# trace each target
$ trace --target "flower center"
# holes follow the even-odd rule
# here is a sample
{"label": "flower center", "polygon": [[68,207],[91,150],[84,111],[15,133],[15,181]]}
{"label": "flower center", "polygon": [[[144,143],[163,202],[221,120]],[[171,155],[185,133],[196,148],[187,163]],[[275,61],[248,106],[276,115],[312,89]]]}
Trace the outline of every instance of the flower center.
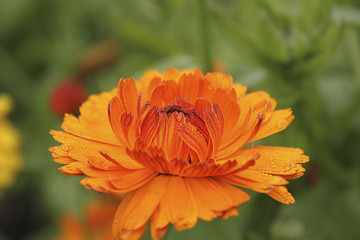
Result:
{"label": "flower center", "polygon": [[181,112],[186,116],[184,117],[188,117],[191,112],[190,110],[186,108],[180,103],[171,103],[160,109],[161,114],[162,113],[165,113],[169,118],[171,114],[175,112]]}

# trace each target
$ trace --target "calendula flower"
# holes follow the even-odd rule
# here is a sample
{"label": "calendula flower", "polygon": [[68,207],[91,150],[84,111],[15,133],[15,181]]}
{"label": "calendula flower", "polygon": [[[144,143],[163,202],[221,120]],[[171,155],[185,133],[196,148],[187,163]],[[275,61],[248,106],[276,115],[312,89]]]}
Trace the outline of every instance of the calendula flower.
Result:
{"label": "calendula flower", "polygon": [[20,142],[20,135],[11,123],[6,118],[12,106],[12,102],[10,97],[5,94],[0,94],[0,157],[0,195],[4,188],[10,185],[13,181],[16,173],[21,166],[21,156],[19,152]]}
{"label": "calendula flower", "polygon": [[249,144],[285,129],[294,118],[290,109],[275,110],[276,101],[263,91],[247,94],[244,86],[233,82],[231,76],[218,73],[209,73],[205,75],[198,69],[180,71],[171,68],[162,74],[156,71],[149,71],[136,83],[133,78],[120,79],[117,89],[97,95],[93,95],[81,106],[79,118],[67,114],[62,125],[64,131],[51,131],[54,138],[63,144],[50,149],[56,162],[66,164],[59,169],[66,175],[87,175],[81,182],[84,186],[102,193],[117,194],[126,194],[116,213],[113,224],[113,236],[118,239],[139,239],[143,233],[148,220],[151,219],[151,233],[154,240],[163,237],[170,222],[179,231],[192,228],[199,218],[209,222],[215,218],[227,218],[238,214],[237,207],[249,200],[249,195],[235,186],[239,186],[264,193],[285,204],[294,204],[294,199],[284,186],[288,184],[287,180],[303,176],[304,168],[299,164],[309,161],[301,149],[272,146],[260,146]]}
{"label": "calendula flower", "polygon": [[59,222],[60,234],[54,239],[59,240],[113,240],[112,231],[112,220],[114,216],[117,206],[116,201],[108,200],[97,200],[90,203],[86,206],[85,213],[85,217],[82,219],[71,214],[67,213],[62,215]]}

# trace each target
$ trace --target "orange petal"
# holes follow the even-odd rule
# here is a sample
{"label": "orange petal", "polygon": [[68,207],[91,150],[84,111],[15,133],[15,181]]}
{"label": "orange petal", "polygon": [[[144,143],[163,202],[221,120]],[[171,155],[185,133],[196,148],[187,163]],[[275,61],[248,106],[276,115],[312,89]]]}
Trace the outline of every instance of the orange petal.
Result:
{"label": "orange petal", "polygon": [[124,168],[120,166],[113,165],[107,170],[103,170],[93,167],[89,163],[85,162],[74,162],[59,168],[63,174],[78,176],[79,175],[86,175],[90,177],[82,179],[81,182],[85,187],[99,192],[106,193],[116,193],[116,194],[128,192],[134,189],[137,189],[156,176],[156,174],[150,170],[146,169],[133,170]]}
{"label": "orange petal", "polygon": [[294,117],[292,113],[291,109],[284,109],[282,110],[278,110],[272,113],[271,114],[269,120],[263,122],[263,123],[261,127],[256,135],[251,141],[255,141],[266,137],[270,135],[272,135],[283,130],[293,121]]}
{"label": "orange petal", "polygon": [[182,75],[178,83],[179,93],[179,97],[184,98],[192,102],[194,102],[198,95],[199,89],[199,81],[196,75],[190,74],[185,74],[183,75]]}
{"label": "orange petal", "polygon": [[179,70],[175,68],[170,68],[172,69],[167,69],[163,72],[162,76],[163,74],[163,80],[173,80],[178,81],[178,80],[182,75],[182,74]]}
{"label": "orange petal", "polygon": [[148,144],[150,144],[157,132],[157,130],[159,126],[159,122],[160,114],[157,106],[154,106],[146,115],[142,123],[141,130],[141,138]]}
{"label": "orange petal", "polygon": [[167,81],[165,81],[164,84],[165,88],[164,95],[163,94],[164,98],[165,104],[167,104],[175,102],[177,97],[179,96],[178,90],[179,92],[179,90],[175,81],[171,80]]}
{"label": "orange petal", "polygon": [[206,109],[203,118],[210,136],[211,141],[212,145],[212,152],[211,157],[214,157],[219,147],[221,138],[222,136],[224,125],[224,121],[221,110],[217,104],[213,104],[213,109]]}
{"label": "orange petal", "polygon": [[256,92],[254,92],[246,95],[238,99],[238,104],[242,112],[239,119],[238,124],[239,125],[241,126],[247,120],[248,116],[248,111],[250,110],[256,113],[260,112],[264,114],[267,111],[272,111],[272,109],[274,109],[276,105],[276,101],[270,97],[268,93],[260,91]]}
{"label": "orange petal", "polygon": [[[108,118],[113,131],[113,132],[118,140],[122,145],[127,147],[131,146],[131,142],[129,142],[128,133],[131,126],[134,118],[132,114],[130,113],[125,112],[123,105],[118,97],[114,97],[109,103],[108,108]],[[127,117],[127,122],[126,120]]]}
{"label": "orange petal", "polygon": [[113,234],[114,238],[122,239],[126,239],[126,237],[135,232],[140,231],[144,226],[157,207],[165,192],[168,187],[169,182],[170,178],[169,176],[160,175],[149,182],[140,188],[129,193],[125,197],[122,201],[115,215],[113,226]]}
{"label": "orange petal", "polygon": [[252,148],[258,150],[260,154],[260,158],[257,160],[255,165],[250,167],[249,169],[265,173],[276,175],[280,175],[286,178],[289,176],[293,176],[290,178],[293,178],[295,174],[304,172],[305,170],[299,163],[303,163],[308,161],[309,159],[307,156],[303,155],[303,150],[296,148],[279,147],[265,146],[255,146]]}
{"label": "orange petal", "polygon": [[153,240],[158,240],[159,238],[163,238],[168,228],[168,224],[163,227],[164,228],[159,228],[157,223],[158,217],[157,212],[155,212],[151,219],[151,235]]}
{"label": "orange petal", "polygon": [[62,145],[49,148],[49,149],[52,153],[52,157],[53,157],[55,162],[57,162],[61,164],[68,164],[74,162],[75,160],[70,157],[69,156],[68,152],[71,147],[71,145],[63,144]]}
{"label": "orange petal", "polygon": [[227,219],[232,216],[238,216],[238,211],[237,207],[233,207],[233,208],[227,210],[220,213],[220,215],[218,217],[222,219]]}
{"label": "orange petal", "polygon": [[119,81],[118,88],[118,95],[121,101],[126,112],[131,113],[136,116],[137,112],[137,102],[139,94],[134,80],[133,78],[125,79],[121,78]]}
{"label": "orange petal", "polygon": [[107,177],[88,177],[81,180],[80,183],[88,189],[96,191],[102,193],[111,194],[115,194],[120,193],[118,189],[113,186]]}
{"label": "orange petal", "polygon": [[269,94],[263,91],[256,91],[258,92],[253,92],[245,95],[244,97],[240,98],[239,99],[239,105],[242,106],[246,107],[251,106],[256,110],[261,110],[258,108],[262,108],[264,102],[266,103],[270,103],[270,109],[268,110],[272,110],[275,109],[276,105],[276,101],[275,100],[271,98]]}
{"label": "orange petal", "polygon": [[98,170],[110,171],[117,170],[132,170],[130,169],[125,167],[117,162],[108,155],[104,153],[100,153],[101,157],[98,155],[95,156],[91,155],[87,156],[86,159],[86,160],[89,165],[90,166]]}
{"label": "orange petal", "polygon": [[274,199],[280,202],[288,205],[291,204],[295,203],[295,199],[293,197],[288,191],[286,187],[282,186],[278,186],[274,188],[274,190],[268,193],[267,194]]}
{"label": "orange petal", "polygon": [[153,91],[156,87],[162,83],[162,81],[161,77],[157,77],[153,78],[150,82],[149,85],[146,86],[147,88],[145,92],[146,93],[148,93],[143,97],[147,97],[144,99],[149,100],[150,100],[150,97]]}
{"label": "orange petal", "polygon": [[232,86],[232,78],[230,74],[226,75],[222,73],[214,72],[216,73],[207,73],[205,76],[205,78],[211,82],[213,86],[214,89],[219,88],[225,89],[226,90],[230,90]]}
{"label": "orange petal", "polygon": [[239,156],[238,160],[234,159],[225,161],[217,162],[211,159],[207,160],[203,163],[199,162],[190,163],[181,159],[173,159],[170,161],[167,160],[161,150],[153,149],[149,149],[147,150],[139,150],[129,151],[129,155],[131,155],[138,163],[151,170],[155,172],[181,176],[184,177],[199,177],[232,175],[239,171],[242,171],[250,166],[254,164],[258,156],[258,151],[251,151],[245,152]]}
{"label": "orange petal", "polygon": [[258,171],[247,169],[241,172],[237,173],[236,174],[236,175],[248,180],[262,183],[266,183],[272,185],[285,185],[289,183],[282,177],[264,173]]}
{"label": "orange petal", "polygon": [[192,74],[197,71],[196,70],[200,71],[197,69],[193,70],[187,69],[185,69],[181,71],[177,70],[179,69],[173,68],[172,69],[168,69],[163,72],[163,80],[175,80],[173,81],[178,82],[182,75],[183,76],[185,74]]}
{"label": "orange petal", "polygon": [[66,165],[59,168],[60,171],[64,174],[74,176],[79,176],[84,175],[83,171],[81,169],[83,166],[87,164],[88,163],[80,162],[73,162],[71,163]]}
{"label": "orange petal", "polygon": [[283,177],[265,173],[261,171],[256,170],[253,168],[259,160],[260,162],[261,155],[261,151],[254,147],[255,148],[244,149],[240,153],[239,159],[241,159],[241,155],[247,155],[251,156],[253,154],[258,153],[257,159],[254,165],[249,166],[247,169],[243,169],[243,171],[237,171],[227,175],[219,176],[219,178],[235,185],[244,187],[252,189],[259,192],[268,192],[272,190],[274,186],[285,185],[288,183]]}
{"label": "orange petal", "polygon": [[234,208],[246,202],[250,199],[248,195],[243,191],[226,183],[221,181],[214,178],[206,177],[208,178],[188,178],[184,180],[190,185],[195,197],[195,201],[198,208],[199,216],[202,220],[211,221],[213,218],[221,216],[225,212]]}
{"label": "orange petal", "polygon": [[221,180],[232,184],[238,186],[254,190],[255,191],[265,193],[270,192],[273,188],[274,187],[270,184],[261,182],[253,181],[241,177],[234,174],[235,175],[220,176],[216,177]]}
{"label": "orange petal", "polygon": [[56,141],[70,145],[75,145],[87,147],[91,148],[95,148],[99,151],[100,150],[112,150],[116,148],[120,149],[124,147],[108,143],[85,138],[78,136],[74,135],[70,133],[59,131],[51,130],[50,133]]}
{"label": "orange petal", "polygon": [[208,142],[209,138],[209,132],[207,128],[203,118],[198,112],[195,111],[188,114],[187,119],[193,126],[197,128],[197,129],[204,137]]}
{"label": "orange petal", "polygon": [[146,168],[147,168],[155,172],[162,173],[171,173],[171,167],[165,159],[164,157],[159,154],[154,154],[153,152],[152,156],[148,151],[140,150],[141,149],[137,150],[129,151],[129,155],[130,155],[140,164]]}
{"label": "orange petal", "polygon": [[[270,196],[279,201],[286,204],[290,204],[294,202],[294,199],[284,186],[288,183],[285,179],[290,179],[298,177],[302,175],[304,170],[299,163],[302,163],[308,161],[308,157],[304,155],[302,149],[279,147],[275,147],[255,146],[250,149],[253,150],[257,150],[260,154],[260,156],[254,165],[243,171],[236,172],[232,174],[224,176],[220,176],[219,178],[230,183],[240,186],[252,189],[256,191],[266,193]],[[247,152],[247,149],[243,150]]]}
{"label": "orange petal", "polygon": [[124,230],[120,231],[115,239],[118,240],[136,240],[140,239],[144,232],[147,224],[145,223],[144,225],[137,229],[133,230]]}
{"label": "orange petal", "polygon": [[[51,151],[56,151],[56,157],[66,158],[70,158],[77,161],[86,161],[87,156],[98,156],[99,152],[105,153],[112,157],[115,161],[128,168],[133,169],[144,168],[132,159],[130,157],[126,152],[126,149],[122,147],[109,144],[86,139],[65,132],[57,131],[51,131],[50,133],[53,135],[54,139],[65,144],[55,147],[48,149]],[[61,151],[57,150],[62,147]]]}
{"label": "orange petal", "polygon": [[165,86],[164,84],[160,84],[156,86],[151,93],[150,97],[150,101],[153,106],[157,106],[162,107],[164,103],[164,98]]}
{"label": "orange petal", "polygon": [[141,78],[140,81],[136,81],[137,88],[139,91],[139,93],[142,93],[144,98],[144,101],[146,101],[150,99],[151,92],[153,91],[153,88],[161,82],[162,74],[157,71],[153,70],[149,70],[151,71],[147,71]]}
{"label": "orange petal", "polygon": [[206,141],[203,136],[193,125],[189,124],[182,124],[181,128],[179,129],[179,133],[185,143],[192,149],[197,153],[199,161],[203,163],[208,156],[208,146]]}
{"label": "orange petal", "polygon": [[180,175],[190,177],[222,176],[232,175],[238,172],[240,172],[248,168],[252,165],[254,165],[255,161],[259,156],[258,151],[254,150],[255,151],[245,151],[241,154],[237,158],[220,161],[214,161],[212,162],[208,160],[202,164],[191,164],[183,168],[179,174]]}
{"label": "orange petal", "polygon": [[64,174],[79,175],[86,175],[90,178],[85,178],[80,182],[86,187],[98,191],[104,192],[103,189],[107,192],[116,193],[125,193],[131,191],[140,187],[149,181],[158,174],[148,169],[128,169],[121,166],[108,161],[109,165],[104,166],[104,162],[102,161],[100,157],[88,157],[88,162],[75,162],[60,168]]}
{"label": "orange petal", "polygon": [[[88,137],[92,139],[110,143],[115,143],[114,139],[116,139],[113,133],[109,122],[106,118],[107,107],[109,102],[116,94],[116,87],[112,91],[99,94],[100,95],[92,95],[84,102],[80,108],[79,122],[83,127],[86,131],[86,132],[83,131],[78,135],[83,137],[88,136],[88,131],[93,136],[98,136],[95,138]],[[70,124],[63,129],[68,132],[76,134],[76,129],[74,129],[76,125]],[[97,117],[102,116],[104,117]]]}
{"label": "orange petal", "polygon": [[171,103],[176,102],[176,98],[179,96],[178,92],[178,88],[175,81],[171,80],[167,80],[169,81],[163,81],[159,86],[155,87],[151,94],[150,100],[152,105],[156,105],[160,108],[167,104]]}
{"label": "orange petal", "polygon": [[181,136],[180,135],[179,131],[181,127],[185,122],[186,119],[183,113],[181,113],[173,112],[168,119],[166,129],[165,144],[164,151],[168,159],[171,159],[176,158],[180,155],[181,151],[181,148],[183,140]]}
{"label": "orange petal", "polygon": [[229,158],[230,156],[234,156],[237,152],[241,151],[244,146],[255,136],[261,127],[264,118],[264,114],[259,113],[253,109],[249,109],[247,113],[247,117],[244,121],[239,131],[234,131],[233,136],[237,136],[231,139],[231,141],[225,144],[221,144],[221,145],[216,155],[216,158],[219,159]]}
{"label": "orange petal", "polygon": [[233,82],[232,86],[236,92],[236,93],[238,97],[244,96],[247,90],[247,87],[244,86],[238,83],[235,83]]}
{"label": "orange petal", "polygon": [[150,181],[158,175],[158,173],[156,173],[148,169],[141,169],[139,170],[135,170],[126,174],[119,174],[108,177],[112,185],[117,189],[118,189],[118,193],[124,193],[138,188]]}
{"label": "orange petal", "polygon": [[151,220],[152,229],[154,234],[158,230],[163,230],[169,223],[173,223],[178,231],[180,231],[191,228],[196,224],[198,216],[198,211],[194,199],[193,193],[190,187],[187,182],[188,179],[184,179],[183,177],[172,176],[168,178],[170,179],[166,192],[159,205],[155,211],[154,215]]}
{"label": "orange petal", "polygon": [[86,121],[85,123],[81,122],[80,119],[77,118],[72,115],[68,114],[65,114],[64,120],[62,124],[62,129],[69,133],[80,137],[86,139],[112,144],[117,144],[117,141],[114,134],[111,130],[111,127],[107,119],[104,119],[101,125],[104,129],[104,132],[100,133],[96,130],[98,126],[94,127],[93,123],[90,123],[90,121]]}
{"label": "orange petal", "polygon": [[239,120],[240,114],[240,109],[237,103],[234,101],[227,98],[226,100],[220,107],[224,120],[224,135],[222,139],[223,144],[226,144],[231,138],[234,134],[235,127]]}
{"label": "orange petal", "polygon": [[205,108],[206,109],[210,109],[212,108],[211,104],[208,100],[201,98],[197,98],[194,104],[195,109],[202,115],[204,115]]}
{"label": "orange petal", "polygon": [[167,115],[164,113],[160,113],[158,121],[158,128],[151,144],[151,147],[156,147],[160,149],[164,149],[166,144],[166,136],[167,132],[166,131],[167,127],[168,119]]}

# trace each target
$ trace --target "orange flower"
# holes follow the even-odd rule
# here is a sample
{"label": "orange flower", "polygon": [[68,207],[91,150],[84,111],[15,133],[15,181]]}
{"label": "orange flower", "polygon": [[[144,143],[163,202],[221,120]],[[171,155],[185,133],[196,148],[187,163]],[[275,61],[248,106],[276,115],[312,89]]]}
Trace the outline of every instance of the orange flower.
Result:
{"label": "orange flower", "polygon": [[116,210],[116,201],[106,200],[102,200],[93,202],[86,206],[86,212],[85,221],[80,221],[80,219],[70,214],[64,214],[61,218],[59,224],[61,231],[60,235],[55,238],[57,240],[85,240],[89,239],[96,240],[109,240],[113,239],[112,234],[112,219]]}
{"label": "orange flower", "polygon": [[91,97],[81,106],[79,119],[71,115],[66,115],[62,127],[65,131],[51,131],[54,138],[64,144],[50,149],[56,162],[67,164],[59,169],[66,175],[88,175],[80,182],[86,187],[103,193],[118,194],[127,193],[117,210],[113,224],[113,235],[119,239],[139,239],[143,233],[148,219],[151,219],[151,233],[154,240],[163,237],[170,222],[179,231],[191,228],[196,224],[198,218],[209,221],[215,218],[227,218],[238,214],[237,206],[249,201],[249,195],[233,185],[251,189],[264,193],[285,204],[293,204],[295,200],[286,188],[287,180],[301,177],[305,169],[299,164],[309,161],[301,149],[294,148],[245,145],[285,129],[294,118],[290,109],[274,111],[277,102],[264,92],[256,92],[245,95],[246,87],[232,82],[231,76],[218,73],[209,73],[204,76],[199,69],[179,71],[172,69],[161,74],[155,71],[149,71],[136,83],[133,78],[120,79],[117,89]]}

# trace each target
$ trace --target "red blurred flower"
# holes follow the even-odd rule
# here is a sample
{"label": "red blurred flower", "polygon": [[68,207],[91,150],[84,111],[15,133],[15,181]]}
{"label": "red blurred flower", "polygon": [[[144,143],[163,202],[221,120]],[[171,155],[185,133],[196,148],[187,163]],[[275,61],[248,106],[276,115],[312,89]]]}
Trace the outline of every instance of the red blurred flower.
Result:
{"label": "red blurred flower", "polygon": [[86,95],[86,91],[85,87],[83,83],[74,79],[70,79],[63,82],[58,85],[54,90],[51,95],[50,103],[52,112],[59,116],[62,116],[66,113],[76,113],[79,107],[85,99]]}

